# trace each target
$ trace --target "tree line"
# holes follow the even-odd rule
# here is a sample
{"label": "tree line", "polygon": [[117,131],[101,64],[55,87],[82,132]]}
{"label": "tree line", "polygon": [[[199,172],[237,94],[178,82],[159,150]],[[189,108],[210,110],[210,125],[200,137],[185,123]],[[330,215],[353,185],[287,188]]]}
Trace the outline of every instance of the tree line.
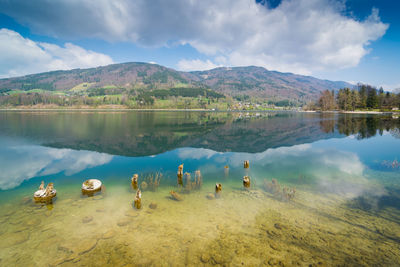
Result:
{"label": "tree line", "polygon": [[8,91],[0,92],[0,106],[32,106],[41,104],[46,105],[54,105],[66,107],[71,106],[78,106],[85,105],[89,106],[110,105],[123,105],[131,108],[142,107],[151,107],[155,102],[155,100],[163,100],[168,99],[174,102],[183,102],[186,109],[190,104],[192,99],[198,98],[199,107],[204,108],[220,99],[226,99],[225,95],[216,92],[209,89],[201,88],[182,88],[160,89],[148,91],[140,90],[127,91],[123,88],[96,88],[81,92],[76,92],[71,95],[54,94],[50,92],[33,92],[8,94]]}
{"label": "tree line", "polygon": [[338,92],[326,90],[322,92],[318,100],[311,109],[319,109],[324,111],[331,110],[338,110],[353,111],[357,109],[370,109],[391,110],[394,108],[400,108],[400,93],[396,94],[391,92],[385,92],[382,87],[379,90],[372,86],[363,84],[359,84],[352,89],[348,88],[340,89]]}

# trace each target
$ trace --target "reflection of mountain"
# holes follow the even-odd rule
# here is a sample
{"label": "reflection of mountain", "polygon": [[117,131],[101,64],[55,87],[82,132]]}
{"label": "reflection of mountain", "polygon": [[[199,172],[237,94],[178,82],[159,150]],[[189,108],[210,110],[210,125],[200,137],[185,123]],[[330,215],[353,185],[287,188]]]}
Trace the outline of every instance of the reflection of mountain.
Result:
{"label": "reflection of mountain", "polygon": [[[365,125],[368,129],[369,137],[377,126],[383,127],[379,122],[373,123],[364,116],[341,116],[325,114],[291,113],[263,113],[259,116],[247,117],[239,113],[172,112],[117,112],[113,113],[91,112],[37,112],[33,113],[13,112],[1,112],[0,117],[0,134],[6,136],[12,136],[30,139],[50,147],[78,149],[95,151],[118,155],[135,156],[154,155],[181,147],[196,147],[207,148],[218,151],[248,152],[252,153],[264,151],[268,148],[306,143],[326,138],[337,137],[348,133],[342,128],[351,125],[349,133],[356,133]],[[366,119],[369,123],[359,123]],[[386,122],[385,129],[389,127]]]}

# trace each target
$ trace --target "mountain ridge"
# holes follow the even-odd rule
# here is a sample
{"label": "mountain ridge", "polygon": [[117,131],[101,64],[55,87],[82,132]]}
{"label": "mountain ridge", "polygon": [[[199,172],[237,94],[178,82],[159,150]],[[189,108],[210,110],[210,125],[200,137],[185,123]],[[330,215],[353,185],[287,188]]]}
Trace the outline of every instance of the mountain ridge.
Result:
{"label": "mountain ridge", "polygon": [[85,89],[108,87],[112,86],[132,90],[141,89],[145,90],[162,89],[167,89],[175,87],[205,88],[234,97],[245,96],[278,100],[288,100],[303,103],[316,99],[322,90],[337,90],[344,87],[351,87],[351,84],[341,81],[322,80],[314,77],[268,70],[262,67],[254,66],[230,67],[220,67],[209,70],[184,72],[156,64],[140,62],[125,62],[92,68],[65,70],[59,70],[10,78],[0,79],[0,90],[17,90],[26,91],[34,89],[41,89],[47,91],[69,91],[79,86]]}

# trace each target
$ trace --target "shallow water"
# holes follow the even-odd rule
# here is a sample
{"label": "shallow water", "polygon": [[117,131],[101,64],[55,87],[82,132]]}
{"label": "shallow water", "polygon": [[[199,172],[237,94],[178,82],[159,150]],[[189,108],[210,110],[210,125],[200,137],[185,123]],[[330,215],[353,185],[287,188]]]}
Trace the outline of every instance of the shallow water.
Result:
{"label": "shallow water", "polygon": [[[400,255],[400,119],[388,116],[317,114],[274,112],[258,113],[152,112],[0,112],[0,266],[134,266],[141,265],[167,266],[236,265],[257,266],[281,265],[322,266],[338,265],[367,266],[374,265],[389,266],[398,265]],[[139,211],[132,206],[135,193],[129,180],[135,172],[139,174],[139,183],[155,173],[163,174],[159,187],[145,189],[142,185],[142,207]],[[43,179],[44,183],[54,182],[58,194],[53,203],[39,204],[33,202],[32,197]],[[189,189],[185,180],[183,188],[177,185],[177,166],[184,163],[184,172],[189,172],[193,182],[196,169],[201,171],[203,183],[200,189]],[[102,192],[91,197],[83,196],[80,190],[82,182],[88,178],[101,179],[104,185]],[[280,184],[280,192],[274,193],[265,185],[274,178]],[[281,194],[284,187],[297,189],[294,196],[290,201]],[[215,183],[221,183],[223,188],[219,198],[208,199],[214,196]],[[245,174],[251,177],[251,189],[243,188],[242,178]],[[172,200],[170,190],[177,191],[184,200]],[[243,160],[250,160],[250,169],[243,169]],[[229,165],[229,172],[225,171],[224,165]]]}

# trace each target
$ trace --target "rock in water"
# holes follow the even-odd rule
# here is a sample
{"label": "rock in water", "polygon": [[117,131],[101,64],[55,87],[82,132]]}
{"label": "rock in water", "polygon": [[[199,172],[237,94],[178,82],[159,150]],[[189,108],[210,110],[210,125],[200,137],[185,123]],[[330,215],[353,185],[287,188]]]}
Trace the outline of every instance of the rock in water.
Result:
{"label": "rock in water", "polygon": [[123,219],[119,221],[118,220],[117,225],[121,227],[124,226],[128,225],[130,222],[130,220],[128,219]]}
{"label": "rock in water", "polygon": [[210,259],[210,256],[208,254],[204,253],[203,253],[200,258],[200,260],[204,263],[208,263]]}
{"label": "rock in water", "polygon": [[177,201],[181,201],[183,200],[182,196],[177,193],[174,191],[170,191],[171,198]]}
{"label": "rock in water", "polygon": [[0,248],[6,248],[23,243],[29,239],[29,233],[27,232],[19,232],[15,233],[7,233],[2,235],[1,237]]}
{"label": "rock in water", "polygon": [[206,195],[207,199],[211,200],[215,199],[215,198],[214,194],[210,193],[209,193]]}
{"label": "rock in water", "polygon": [[82,220],[83,223],[88,223],[92,221],[93,219],[93,217],[91,216],[85,216]]}
{"label": "rock in water", "polygon": [[157,203],[153,202],[151,204],[150,202],[149,208],[152,209],[156,209],[157,207]]}
{"label": "rock in water", "polygon": [[114,237],[116,232],[115,231],[111,229],[112,230],[109,230],[102,235],[102,238],[105,239],[109,239],[113,237]]}
{"label": "rock in water", "polygon": [[29,227],[34,226],[36,226],[40,224],[41,222],[42,221],[38,218],[34,218],[29,220],[24,224]]}
{"label": "rock in water", "polygon": [[90,251],[97,245],[97,239],[90,239],[80,242],[79,244],[76,248],[75,250],[77,253],[77,254],[81,255]]}

